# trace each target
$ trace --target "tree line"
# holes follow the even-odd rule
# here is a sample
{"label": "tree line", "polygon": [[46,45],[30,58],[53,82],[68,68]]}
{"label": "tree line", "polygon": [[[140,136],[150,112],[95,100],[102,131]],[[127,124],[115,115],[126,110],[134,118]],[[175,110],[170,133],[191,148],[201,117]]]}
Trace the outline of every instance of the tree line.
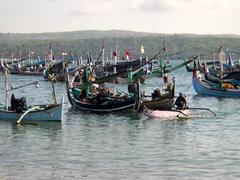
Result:
{"label": "tree line", "polygon": [[66,52],[74,56],[78,56],[82,55],[85,59],[87,52],[90,52],[93,59],[96,59],[104,46],[106,57],[111,58],[113,51],[117,50],[119,56],[124,58],[126,48],[133,59],[140,57],[140,50],[141,44],[144,48],[144,56],[150,57],[162,48],[164,43],[167,50],[169,59],[177,59],[190,58],[196,55],[203,54],[206,59],[213,59],[213,51],[218,49],[222,45],[224,48],[225,52],[231,52],[234,59],[239,59],[240,53],[240,36],[236,35],[203,35],[181,34],[164,34],[142,33],[127,31],[80,31],[78,32],[47,33],[37,34],[0,34],[0,50],[6,58],[11,58],[13,53],[15,57],[19,56],[20,50],[22,54],[30,51],[34,53],[34,57],[44,58],[48,56],[52,47],[54,56],[58,59],[62,59],[62,52]]}

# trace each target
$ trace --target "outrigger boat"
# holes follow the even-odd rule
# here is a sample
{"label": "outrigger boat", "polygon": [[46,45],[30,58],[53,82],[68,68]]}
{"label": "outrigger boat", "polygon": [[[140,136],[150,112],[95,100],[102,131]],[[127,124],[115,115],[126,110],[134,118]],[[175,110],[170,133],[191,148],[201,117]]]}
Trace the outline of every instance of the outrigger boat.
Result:
{"label": "outrigger boat", "polygon": [[143,111],[144,115],[145,115],[150,118],[152,118],[164,120],[168,120],[183,119],[183,120],[185,119],[202,118],[206,116],[201,114],[194,112],[196,110],[200,110],[209,111],[213,116],[217,116],[216,115],[213,111],[208,108],[189,108],[182,110],[178,109],[164,110],[152,110],[145,107]]}
{"label": "outrigger boat", "polygon": [[189,110],[176,110],[178,109],[174,110],[153,110],[145,108],[143,112],[144,114],[145,115],[150,118],[155,118],[167,120],[172,119],[187,119],[189,118],[188,113],[189,115]]}
{"label": "outrigger boat", "polygon": [[193,73],[192,82],[194,88],[197,94],[201,95],[205,95],[219,97],[225,97],[236,98],[240,98],[240,91],[239,87],[232,84],[231,83],[222,81],[223,82],[217,83],[211,82],[204,79],[198,71],[194,71]]}
{"label": "outrigger boat", "polygon": [[58,104],[56,100],[55,91],[53,81],[52,82],[53,94],[54,103],[50,104],[35,105],[27,106],[26,103],[26,99],[24,98],[16,99],[14,95],[12,95],[11,101],[11,105],[9,105],[8,93],[11,91],[31,85],[35,85],[38,86],[38,82],[37,81],[27,84],[14,88],[9,89],[8,86],[8,70],[5,64],[3,69],[5,80],[5,104],[1,103],[0,108],[0,120],[13,121],[17,123],[43,121],[61,121],[63,118],[63,107],[64,99],[62,96],[62,101]]}
{"label": "outrigger boat", "polygon": [[[108,112],[119,111],[133,108],[135,101],[135,99],[134,94],[129,94],[118,92],[111,91],[107,88],[101,86],[104,82],[104,80],[99,83],[96,81],[92,84],[87,82],[88,80],[88,75],[86,74],[85,73],[84,78],[86,78],[84,83],[80,82],[81,78],[78,77],[80,72],[78,71],[74,72],[69,72],[69,68],[66,68],[66,84],[67,94],[70,104],[74,107],[80,110],[86,111],[97,112]],[[87,68],[85,68],[84,73],[88,72],[87,71]]]}
{"label": "outrigger boat", "polygon": [[37,105],[25,107],[21,108],[23,109],[17,112],[16,110],[11,110],[11,107],[8,107],[8,109],[2,105],[0,108],[0,120],[12,121],[16,121],[18,123],[27,122],[46,121],[61,121],[63,118],[63,97],[60,104],[51,104]]}
{"label": "outrigger boat", "polygon": [[[66,88],[68,99],[72,106],[78,109],[87,111],[98,112],[110,112],[123,110],[127,109],[131,109],[135,106],[136,92],[137,94],[136,88],[136,84],[132,81],[133,74],[137,74],[138,72],[142,72],[143,66],[133,68],[133,71],[125,69],[121,72],[116,73],[116,67],[114,67],[114,74],[96,79],[94,79],[94,74],[90,64],[87,64],[75,69],[71,70],[70,71],[70,67],[66,69]],[[117,77],[125,76],[127,73],[130,80],[129,79],[128,93],[123,92],[116,89],[115,82]],[[105,82],[109,82],[112,81],[114,86],[113,91],[101,86]],[[161,49],[157,54],[150,59],[150,61],[157,57],[161,53]]]}
{"label": "outrigger boat", "polygon": [[162,90],[163,93],[161,95],[159,87],[158,89],[157,87],[151,95],[147,95],[143,94],[141,96],[141,104],[139,110],[143,110],[144,108],[145,107],[149,109],[156,110],[167,110],[171,109],[174,101],[175,95],[175,80],[173,77],[173,83],[167,82],[166,81],[166,85],[165,89]]}

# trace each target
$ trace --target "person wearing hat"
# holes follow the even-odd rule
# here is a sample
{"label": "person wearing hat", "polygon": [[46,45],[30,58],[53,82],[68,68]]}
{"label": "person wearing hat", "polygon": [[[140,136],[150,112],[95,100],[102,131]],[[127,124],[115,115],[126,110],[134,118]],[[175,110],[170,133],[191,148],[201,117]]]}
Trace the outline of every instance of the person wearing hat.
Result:
{"label": "person wearing hat", "polygon": [[179,94],[179,95],[176,100],[173,106],[175,106],[176,104],[177,108],[178,109],[182,110],[186,109],[187,105],[187,102],[185,97],[181,91]]}

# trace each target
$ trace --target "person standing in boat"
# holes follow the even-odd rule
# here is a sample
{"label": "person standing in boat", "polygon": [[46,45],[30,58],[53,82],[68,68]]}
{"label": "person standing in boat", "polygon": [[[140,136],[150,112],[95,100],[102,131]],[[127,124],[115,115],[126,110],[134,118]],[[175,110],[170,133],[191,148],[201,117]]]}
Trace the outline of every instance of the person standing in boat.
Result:
{"label": "person standing in boat", "polygon": [[175,106],[176,104],[177,108],[178,109],[183,110],[187,108],[187,104],[186,97],[182,94],[184,93],[180,92],[179,95],[176,100],[173,106]]}

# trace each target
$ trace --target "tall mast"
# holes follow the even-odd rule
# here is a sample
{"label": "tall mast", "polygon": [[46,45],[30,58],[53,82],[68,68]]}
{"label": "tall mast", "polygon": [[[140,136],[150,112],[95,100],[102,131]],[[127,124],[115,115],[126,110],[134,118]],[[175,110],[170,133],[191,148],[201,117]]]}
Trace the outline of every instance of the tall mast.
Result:
{"label": "tall mast", "polygon": [[144,52],[143,42],[141,42],[140,53],[140,60],[141,66],[143,64],[142,59]]}
{"label": "tall mast", "polygon": [[102,67],[104,67],[105,63],[104,55],[105,57],[104,52],[105,50],[103,45],[102,50]]}
{"label": "tall mast", "polygon": [[[5,109],[8,110],[8,74],[7,76],[8,71],[6,67],[6,65],[4,65],[3,59],[4,57],[4,53],[2,53],[2,55],[1,64],[3,69],[4,75],[5,89]],[[6,60],[5,63],[5,64],[7,64]]]}
{"label": "tall mast", "polygon": [[[116,50],[116,56],[114,56],[114,74],[116,74],[116,70],[117,58],[117,48]],[[116,95],[116,82],[115,78],[113,82],[114,88],[114,95]]]}

